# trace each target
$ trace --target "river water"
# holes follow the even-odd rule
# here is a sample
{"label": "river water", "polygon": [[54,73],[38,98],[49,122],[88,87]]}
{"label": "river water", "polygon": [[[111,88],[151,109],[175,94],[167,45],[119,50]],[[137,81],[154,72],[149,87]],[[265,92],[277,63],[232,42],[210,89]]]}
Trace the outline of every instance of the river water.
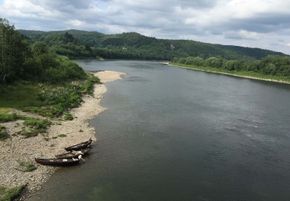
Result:
{"label": "river water", "polygon": [[124,79],[107,84],[108,90],[101,104],[108,109],[90,122],[96,128],[98,141],[94,147],[90,156],[83,165],[57,171],[38,193],[29,200],[54,201],[80,201],[84,200],[93,201],[290,201],[290,87],[285,85],[256,81],[181,69],[163,65],[157,62],[137,61],[104,61],[84,60],[78,62],[87,70],[114,70],[128,73]]}

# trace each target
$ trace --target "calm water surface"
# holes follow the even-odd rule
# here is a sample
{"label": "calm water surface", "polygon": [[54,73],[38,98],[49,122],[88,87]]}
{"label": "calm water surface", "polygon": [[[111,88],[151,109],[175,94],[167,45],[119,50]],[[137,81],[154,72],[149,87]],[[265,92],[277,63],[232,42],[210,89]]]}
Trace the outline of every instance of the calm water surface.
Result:
{"label": "calm water surface", "polygon": [[108,91],[101,104],[109,109],[90,122],[96,128],[98,141],[86,163],[80,166],[58,171],[44,186],[42,190],[33,196],[30,200],[53,201],[79,201],[83,200],[94,201],[290,201],[290,87],[283,85],[254,81],[175,68],[162,65],[156,62],[134,61],[79,61],[86,70],[115,70],[127,73],[126,77],[122,80],[107,84]]}

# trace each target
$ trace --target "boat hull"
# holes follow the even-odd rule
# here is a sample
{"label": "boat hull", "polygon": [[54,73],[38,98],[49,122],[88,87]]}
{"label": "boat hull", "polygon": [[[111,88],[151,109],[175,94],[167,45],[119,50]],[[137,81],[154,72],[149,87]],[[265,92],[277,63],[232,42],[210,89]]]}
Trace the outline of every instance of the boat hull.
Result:
{"label": "boat hull", "polygon": [[90,138],[88,141],[80,143],[81,144],[78,144],[68,147],[65,148],[66,151],[79,151],[83,149],[85,149],[89,147],[90,147],[90,146],[92,142],[92,141]]}
{"label": "boat hull", "polygon": [[36,158],[35,161],[40,164],[42,165],[51,166],[58,166],[62,167],[78,165],[80,163],[80,159],[75,158],[71,159],[46,159]]}

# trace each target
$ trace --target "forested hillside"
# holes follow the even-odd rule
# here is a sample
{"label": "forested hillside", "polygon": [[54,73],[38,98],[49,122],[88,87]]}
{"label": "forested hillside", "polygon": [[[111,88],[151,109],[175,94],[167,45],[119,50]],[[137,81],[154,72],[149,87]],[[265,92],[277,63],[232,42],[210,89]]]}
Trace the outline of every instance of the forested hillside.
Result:
{"label": "forested hillside", "polygon": [[129,59],[145,59],[168,60],[178,57],[198,56],[204,58],[215,56],[216,57],[222,57],[228,59],[241,59],[243,58],[260,59],[269,55],[284,55],[281,53],[255,48],[249,48],[234,46],[229,46],[212,44],[186,40],[166,40],[147,37],[137,33],[127,33],[108,35],[96,32],[90,32],[74,30],[46,32],[36,31],[18,30],[33,42],[37,41],[44,42],[50,46],[52,50],[59,54],[68,56],[73,58],[80,57],[97,57],[120,59],[120,58]]}
{"label": "forested hillside", "polygon": [[22,80],[52,82],[58,82],[62,81],[80,79],[84,79],[86,76],[85,72],[77,65],[65,57],[56,55],[45,43],[41,42],[30,43],[18,32],[14,30],[14,27],[9,25],[8,21],[0,18],[0,83],[5,83],[12,82],[16,80]]}

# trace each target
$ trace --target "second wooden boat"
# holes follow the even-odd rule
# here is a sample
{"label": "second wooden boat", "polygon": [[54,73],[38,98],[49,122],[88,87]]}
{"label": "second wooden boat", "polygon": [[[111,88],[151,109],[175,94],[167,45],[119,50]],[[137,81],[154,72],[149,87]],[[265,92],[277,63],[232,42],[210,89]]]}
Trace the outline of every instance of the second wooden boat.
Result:
{"label": "second wooden boat", "polygon": [[67,159],[78,158],[81,154],[81,156],[85,156],[89,153],[90,149],[91,148],[87,148],[79,151],[73,152],[68,152],[61,154],[56,155],[54,156],[58,159]]}
{"label": "second wooden boat", "polygon": [[89,140],[75,145],[68,147],[65,148],[66,151],[77,151],[88,148],[91,144],[92,143],[92,139],[90,138]]}

